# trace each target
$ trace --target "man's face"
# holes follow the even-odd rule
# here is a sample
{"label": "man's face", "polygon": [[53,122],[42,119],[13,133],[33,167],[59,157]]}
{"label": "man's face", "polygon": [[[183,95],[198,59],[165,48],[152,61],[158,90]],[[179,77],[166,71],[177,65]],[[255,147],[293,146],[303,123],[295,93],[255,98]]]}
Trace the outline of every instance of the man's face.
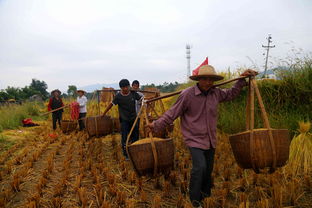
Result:
{"label": "man's face", "polygon": [[130,86],[125,86],[127,87],[121,87],[122,93],[124,94],[128,94],[130,89]]}
{"label": "man's face", "polygon": [[198,83],[200,88],[204,90],[208,90],[213,84],[214,82],[214,80],[208,77],[202,77],[204,78],[200,78]]}
{"label": "man's face", "polygon": [[132,87],[134,90],[138,90],[139,89],[139,85],[137,84],[133,84]]}

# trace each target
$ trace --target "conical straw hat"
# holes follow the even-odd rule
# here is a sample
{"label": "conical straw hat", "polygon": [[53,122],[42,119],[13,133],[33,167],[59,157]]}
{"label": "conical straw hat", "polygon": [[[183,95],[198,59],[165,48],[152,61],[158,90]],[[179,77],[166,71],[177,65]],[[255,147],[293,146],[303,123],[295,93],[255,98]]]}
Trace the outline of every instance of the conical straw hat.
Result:
{"label": "conical straw hat", "polygon": [[77,93],[80,92],[82,92],[84,94],[87,92],[81,89],[79,89],[78,88]]}
{"label": "conical straw hat", "polygon": [[213,66],[209,65],[204,65],[199,68],[197,76],[196,74],[192,74],[194,75],[190,76],[190,79],[197,81],[201,78],[206,77],[212,78],[215,81],[222,80],[224,77],[220,75],[217,74]]}

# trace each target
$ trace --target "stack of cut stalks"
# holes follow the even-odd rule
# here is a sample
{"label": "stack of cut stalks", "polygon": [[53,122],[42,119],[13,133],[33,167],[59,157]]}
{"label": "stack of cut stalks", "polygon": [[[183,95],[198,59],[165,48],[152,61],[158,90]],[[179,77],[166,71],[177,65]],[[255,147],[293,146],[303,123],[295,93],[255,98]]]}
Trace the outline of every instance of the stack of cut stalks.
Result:
{"label": "stack of cut stalks", "polygon": [[[137,141],[132,144],[132,145],[136,145],[149,143],[153,142],[151,140],[151,138],[144,138],[146,139],[142,139]],[[156,143],[156,141],[161,141],[165,139],[154,137],[153,139]]]}
{"label": "stack of cut stalks", "polygon": [[311,127],[311,123],[309,122],[299,122],[299,130],[300,134],[299,135],[294,137],[291,143],[290,148],[289,164],[288,165],[290,169],[294,175],[300,175],[304,174],[304,175],[308,174],[312,172],[312,135],[309,131]]}

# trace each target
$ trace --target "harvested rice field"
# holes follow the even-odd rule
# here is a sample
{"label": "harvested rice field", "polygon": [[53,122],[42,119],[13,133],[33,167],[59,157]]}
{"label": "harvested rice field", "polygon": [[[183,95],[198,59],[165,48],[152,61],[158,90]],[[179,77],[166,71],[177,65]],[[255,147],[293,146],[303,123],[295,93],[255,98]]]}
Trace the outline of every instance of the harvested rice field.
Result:
{"label": "harvested rice field", "polygon": [[[119,207],[192,207],[188,197],[188,185],[190,176],[191,160],[188,150],[185,146],[181,137],[178,123],[171,135],[175,144],[175,165],[170,174],[153,178],[147,177],[138,177],[134,171],[130,162],[125,160],[121,153],[120,140],[120,134],[116,134],[98,138],[90,138],[86,132],[73,132],[69,134],[64,134],[59,130],[52,134],[50,121],[41,122],[41,126],[26,129],[10,130],[10,134],[15,131],[23,131],[27,132],[24,137],[19,136],[19,141],[7,150],[3,150],[0,157],[0,207]],[[289,166],[278,169],[275,173],[271,174],[266,173],[256,174],[251,170],[243,170],[238,167],[233,156],[227,135],[219,133],[213,174],[214,186],[211,197],[205,199],[203,207],[312,207],[312,178],[311,174],[300,175],[292,173]]]}

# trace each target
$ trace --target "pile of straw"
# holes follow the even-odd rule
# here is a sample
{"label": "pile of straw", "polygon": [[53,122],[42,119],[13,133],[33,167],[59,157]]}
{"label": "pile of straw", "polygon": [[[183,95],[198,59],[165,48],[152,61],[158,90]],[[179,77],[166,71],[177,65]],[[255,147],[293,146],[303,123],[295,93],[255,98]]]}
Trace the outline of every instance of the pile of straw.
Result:
{"label": "pile of straw", "polygon": [[[146,139],[142,139],[137,141],[130,145],[137,145],[142,144],[151,143],[151,138],[144,138]],[[164,140],[165,139],[153,137],[153,139],[155,142]]]}
{"label": "pile of straw", "polygon": [[311,123],[309,122],[299,122],[299,127],[298,131],[301,133],[299,135],[294,137],[291,143],[290,148],[290,152],[289,161],[288,165],[293,173],[293,174],[298,175],[305,174],[303,175],[310,174],[312,171],[312,134],[310,133],[309,132],[311,127]]}

